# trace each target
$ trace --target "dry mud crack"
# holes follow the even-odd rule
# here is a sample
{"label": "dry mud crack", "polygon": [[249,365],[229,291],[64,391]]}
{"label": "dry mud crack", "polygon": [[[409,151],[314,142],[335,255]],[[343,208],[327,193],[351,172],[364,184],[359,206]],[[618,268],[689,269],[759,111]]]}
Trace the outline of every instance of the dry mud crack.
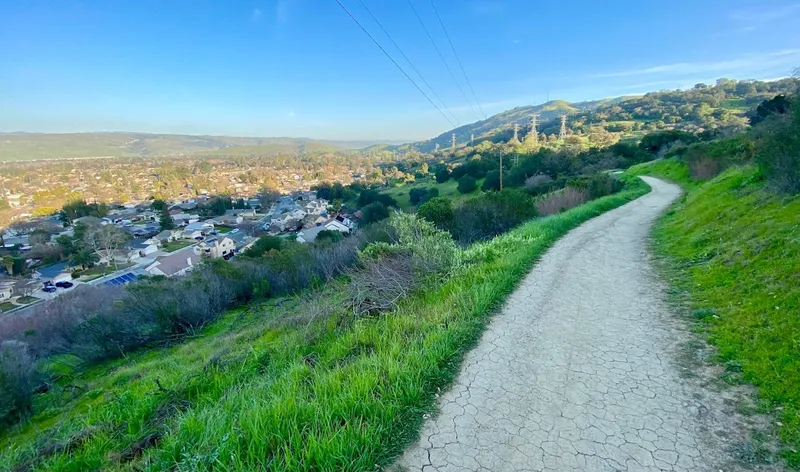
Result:
{"label": "dry mud crack", "polygon": [[646,196],[592,220],[568,234],[544,255],[493,319],[476,348],[468,354],[454,386],[439,399],[439,414],[425,422],[419,442],[409,448],[391,469],[414,471],[511,471],[578,470],[597,471],[634,470],[659,471],[734,470],[743,466],[732,451],[735,435],[726,430],[738,427],[721,399],[697,383],[681,378],[677,352],[687,333],[665,302],[665,289],[648,262],[647,237],[654,220],[680,195],[680,188],[656,179],[644,178],[654,190]]}

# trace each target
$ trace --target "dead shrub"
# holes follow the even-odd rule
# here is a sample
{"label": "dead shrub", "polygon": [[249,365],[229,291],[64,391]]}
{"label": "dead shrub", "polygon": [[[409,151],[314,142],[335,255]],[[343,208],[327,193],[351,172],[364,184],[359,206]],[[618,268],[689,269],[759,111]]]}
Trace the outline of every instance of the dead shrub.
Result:
{"label": "dead shrub", "polygon": [[405,297],[411,293],[415,287],[414,272],[410,254],[394,254],[383,258],[364,261],[364,268],[350,272],[351,282],[349,286],[349,296],[352,312],[357,317],[366,315],[375,314],[392,309]]}
{"label": "dead shrub", "polygon": [[707,180],[712,178],[719,174],[723,169],[720,160],[709,157],[702,157],[698,159],[689,161],[689,165],[691,177],[698,180]]}
{"label": "dead shrub", "polygon": [[34,386],[35,367],[33,360],[28,352],[28,346],[23,342],[12,340],[0,342],[0,426],[12,424],[25,418],[30,414],[32,407],[32,394]]}
{"label": "dead shrub", "polygon": [[545,216],[555,214],[581,205],[585,203],[590,199],[587,191],[571,187],[566,187],[565,189],[551,194],[537,200],[536,205],[539,215]]}
{"label": "dead shrub", "polygon": [[535,194],[541,193],[541,189],[549,188],[553,181],[553,179],[548,175],[539,173],[530,177],[525,180],[524,185],[527,190]]}

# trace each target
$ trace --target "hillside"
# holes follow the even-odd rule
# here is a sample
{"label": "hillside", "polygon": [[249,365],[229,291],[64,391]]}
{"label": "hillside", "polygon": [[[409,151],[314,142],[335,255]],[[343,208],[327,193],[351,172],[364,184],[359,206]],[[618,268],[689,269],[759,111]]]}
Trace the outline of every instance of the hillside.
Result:
{"label": "hillside", "polygon": [[693,180],[687,164],[675,158],[636,166],[630,173],[651,175],[673,180],[683,186],[688,194],[658,222],[653,234],[655,251],[662,261],[665,277],[674,285],[681,304],[691,307],[688,313],[718,350],[718,360],[725,368],[724,379],[730,383],[750,383],[758,387],[762,408],[775,414],[780,437],[787,446],[784,454],[791,466],[800,466],[800,416],[800,371],[798,367],[797,342],[800,337],[800,321],[797,314],[800,310],[800,240],[798,236],[797,216],[800,212],[800,197],[781,196],[768,188],[757,170],[751,166],[731,168],[710,181]]}
{"label": "hillside", "polygon": [[602,126],[609,131],[632,135],[641,135],[651,131],[674,128],[697,132],[705,130],[724,129],[740,130],[748,123],[745,114],[764,100],[771,98],[778,94],[792,94],[798,87],[798,79],[786,79],[768,82],[750,80],[742,81],[719,79],[715,85],[699,84],[688,90],[659,91],[640,96],[609,98],[593,101],[571,103],[563,100],[554,100],[541,105],[517,107],[492,116],[487,119],[450,130],[432,139],[396,147],[397,151],[414,149],[423,152],[432,152],[437,144],[443,149],[451,147],[452,133],[456,134],[457,145],[467,144],[474,133],[475,143],[486,140],[495,142],[507,141],[512,137],[514,124],[520,124],[520,139],[527,133],[534,113],[539,114],[538,132],[548,134],[558,134],[560,126],[559,116],[566,114],[568,118],[568,128],[572,133],[585,134],[593,127]]}
{"label": "hillside", "polygon": [[492,116],[487,119],[459,127],[441,134],[429,140],[395,147],[399,150],[414,149],[423,152],[430,152],[434,150],[437,143],[442,148],[450,147],[452,140],[452,134],[456,133],[456,141],[459,145],[468,143],[473,134],[476,141],[506,139],[515,124],[519,124],[521,130],[525,130],[530,124],[533,113],[539,114],[539,122],[553,121],[563,114],[572,114],[625,100],[624,97],[591,101],[571,103],[563,100],[553,100],[540,105],[517,107]]}
{"label": "hillside", "polygon": [[206,136],[117,132],[107,133],[70,133],[58,134],[36,133],[0,133],[0,161],[20,161],[50,159],[98,157],[141,157],[187,155],[251,155],[300,154],[308,152],[327,152],[344,149],[354,149],[364,147],[375,143],[367,141],[337,141],[315,140],[304,138],[269,138],[247,137]]}

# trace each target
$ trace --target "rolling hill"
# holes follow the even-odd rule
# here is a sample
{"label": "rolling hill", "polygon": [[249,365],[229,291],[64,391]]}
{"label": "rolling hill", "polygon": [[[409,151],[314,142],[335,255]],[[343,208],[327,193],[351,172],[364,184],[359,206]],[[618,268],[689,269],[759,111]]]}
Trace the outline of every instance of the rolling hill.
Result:
{"label": "rolling hill", "polygon": [[314,152],[329,152],[344,149],[357,149],[374,144],[378,141],[336,141],[278,137],[274,138],[185,135],[120,132],[99,132],[95,133],[0,133],[0,161],[22,161],[52,159],[104,157],[146,157],[161,156],[206,155],[300,154]]}
{"label": "rolling hill", "polygon": [[571,103],[563,100],[555,100],[539,105],[517,107],[492,116],[485,120],[461,126],[441,134],[429,140],[394,147],[399,150],[415,149],[422,152],[429,152],[435,149],[436,144],[443,148],[451,145],[452,134],[456,133],[456,143],[461,144],[468,143],[473,134],[476,141],[504,137],[508,134],[515,124],[519,124],[521,129],[525,129],[530,123],[532,114],[539,114],[539,122],[547,122],[555,119],[562,114],[571,114],[594,110],[602,106],[623,102],[627,97],[618,98],[608,98],[600,100]]}

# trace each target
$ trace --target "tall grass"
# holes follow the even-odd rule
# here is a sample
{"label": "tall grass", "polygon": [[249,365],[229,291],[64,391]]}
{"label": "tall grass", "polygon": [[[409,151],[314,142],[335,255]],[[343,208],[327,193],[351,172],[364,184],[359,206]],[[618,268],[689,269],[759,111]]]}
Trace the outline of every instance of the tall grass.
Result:
{"label": "tall grass", "polygon": [[[586,220],[618,207],[650,190],[637,179],[624,191],[547,218],[533,220],[488,242],[473,246],[462,255],[465,262],[450,279],[431,289],[411,294],[398,308],[382,316],[361,319],[342,326],[324,318],[311,337],[307,328],[282,324],[279,319],[301,313],[305,308],[299,299],[274,300],[232,312],[180,346],[144,351],[75,374],[65,367],[69,359],[54,361],[50,370],[66,372],[58,387],[36,399],[39,412],[30,423],[0,438],[0,471],[20,466],[57,471],[110,470],[231,470],[300,470],[363,471],[387,464],[415,438],[424,414],[432,410],[436,392],[452,382],[465,352],[477,341],[487,321],[536,260],[556,240]],[[333,305],[344,306],[343,287],[334,280],[315,294]]]}

